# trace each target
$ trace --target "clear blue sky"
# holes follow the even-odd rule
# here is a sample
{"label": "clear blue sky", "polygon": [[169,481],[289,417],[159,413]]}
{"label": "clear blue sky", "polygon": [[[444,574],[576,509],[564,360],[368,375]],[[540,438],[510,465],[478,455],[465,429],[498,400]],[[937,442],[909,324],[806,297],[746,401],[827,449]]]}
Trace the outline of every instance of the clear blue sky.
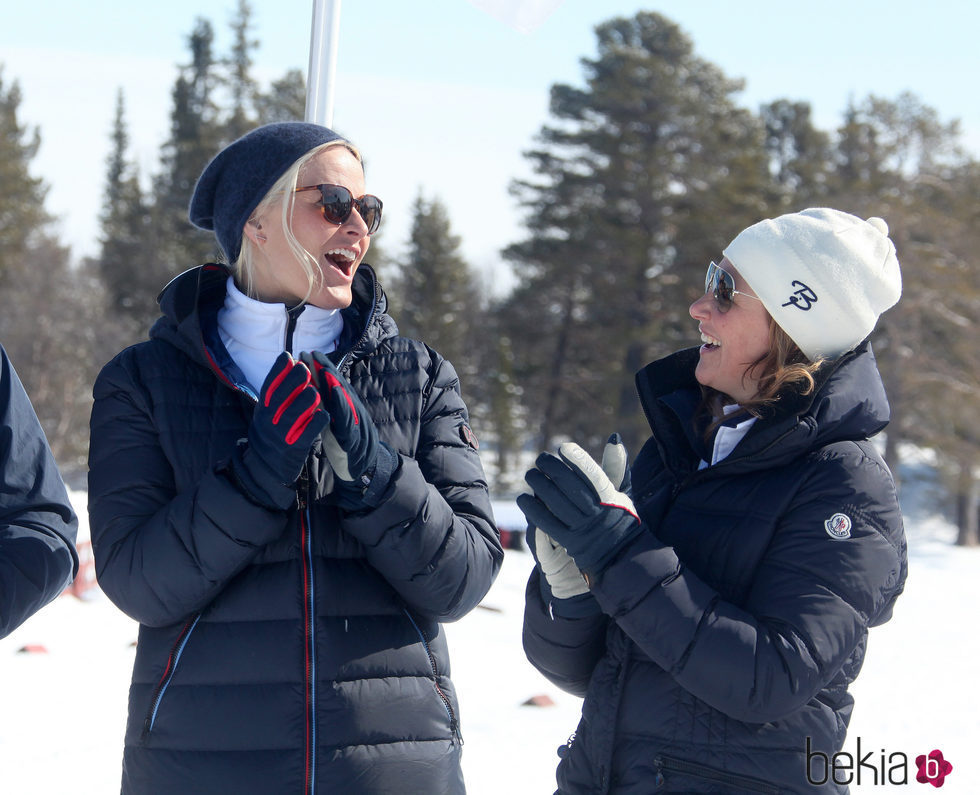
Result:
{"label": "clear blue sky", "polygon": [[[859,100],[872,93],[892,99],[907,89],[938,110],[943,120],[961,119],[968,148],[980,153],[980,49],[974,40],[980,25],[980,4],[969,0],[825,0],[821,3],[789,3],[784,0],[666,0],[654,4],[623,0],[567,0],[535,31],[524,35],[464,1],[343,0],[334,126],[362,146],[368,161],[368,188],[386,201],[384,247],[397,252],[407,236],[411,202],[420,190],[443,201],[470,262],[492,271],[498,249],[522,236],[519,209],[506,190],[511,178],[528,174],[521,154],[547,117],[548,88],[556,82],[581,84],[580,58],[595,55],[594,25],[610,18],[652,9],[677,22],[693,40],[696,52],[747,83],[740,100],[748,108],[781,97],[810,101],[819,125],[832,130],[849,98]],[[156,171],[158,147],[167,134],[174,63],[187,61],[186,40],[198,15],[210,19],[217,31],[216,52],[227,52],[236,0],[170,0],[166,3],[76,2],[47,0],[7,5],[0,31],[0,61],[5,85],[17,79],[23,92],[22,120],[40,128],[43,144],[33,170],[51,186],[47,208],[57,215],[76,255],[93,253],[116,91],[125,90],[133,153],[145,177]],[[312,0],[252,0],[257,74],[265,83],[293,67],[307,71]]]}

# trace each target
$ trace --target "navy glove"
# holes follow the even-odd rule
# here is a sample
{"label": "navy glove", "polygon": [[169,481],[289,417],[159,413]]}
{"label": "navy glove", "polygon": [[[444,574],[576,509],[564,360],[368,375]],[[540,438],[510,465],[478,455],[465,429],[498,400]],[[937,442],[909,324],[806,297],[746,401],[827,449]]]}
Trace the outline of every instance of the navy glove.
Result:
{"label": "navy glove", "polygon": [[[544,576],[541,581],[542,595],[549,604],[552,597],[566,600],[589,593],[589,588],[582,573],[566,550],[538,527],[529,525],[525,534],[528,546]],[[603,471],[614,485],[618,484],[618,489],[624,493],[628,492],[631,480],[626,449],[618,432],[609,437],[604,449],[601,466]]]}
{"label": "navy glove", "polygon": [[320,352],[300,353],[300,359],[310,370],[329,417],[329,423],[322,433],[323,451],[334,473],[334,494],[336,502],[342,507],[352,511],[375,506],[379,502],[398,463],[397,455],[379,439],[375,424],[358,396],[349,383],[327,356]]}
{"label": "navy glove", "polygon": [[328,422],[328,416],[321,406],[321,396],[313,384],[310,372],[305,365],[294,360],[287,351],[277,358],[264,382],[256,405],[245,445],[239,447],[231,465],[236,480],[246,494],[267,507],[286,508],[295,500],[295,485],[314,442]]}
{"label": "navy glove", "polygon": [[[559,448],[559,457],[545,452],[536,459],[536,467],[528,471],[525,478],[535,495],[522,494],[516,500],[529,523],[534,525],[567,550],[578,568],[594,579],[608,566],[622,548],[641,532],[641,525],[632,502],[626,494],[618,490],[602,468],[576,443],[564,443]],[[621,461],[610,459],[607,464],[613,472],[621,465],[623,472],[621,483],[628,477],[624,447],[620,443]],[[619,458],[619,451],[611,451],[613,456]]]}

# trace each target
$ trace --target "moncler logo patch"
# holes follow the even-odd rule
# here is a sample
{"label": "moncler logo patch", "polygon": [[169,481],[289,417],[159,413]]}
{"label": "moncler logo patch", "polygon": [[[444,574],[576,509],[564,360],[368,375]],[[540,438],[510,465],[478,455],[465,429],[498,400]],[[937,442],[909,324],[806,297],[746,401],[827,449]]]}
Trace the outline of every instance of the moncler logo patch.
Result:
{"label": "moncler logo patch", "polygon": [[823,523],[827,533],[833,538],[841,540],[850,538],[851,534],[852,521],[848,516],[842,513],[836,513]]}
{"label": "moncler logo patch", "polygon": [[803,311],[807,311],[819,300],[813,289],[798,280],[794,280],[791,285],[799,288],[794,292],[782,306],[787,306],[792,305]]}

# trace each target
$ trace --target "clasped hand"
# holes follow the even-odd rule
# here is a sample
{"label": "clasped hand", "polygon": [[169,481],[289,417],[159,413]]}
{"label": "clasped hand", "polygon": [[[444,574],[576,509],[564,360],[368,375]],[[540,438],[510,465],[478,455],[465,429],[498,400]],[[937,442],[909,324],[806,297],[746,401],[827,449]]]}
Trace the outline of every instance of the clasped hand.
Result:
{"label": "clasped hand", "polygon": [[559,447],[558,456],[544,452],[536,459],[536,466],[527,472],[525,478],[534,495],[521,494],[516,501],[528,521],[565,548],[579,568],[594,578],[604,571],[624,546],[641,531],[641,525],[630,497],[615,487],[601,467],[576,443],[564,443]]}
{"label": "clasped hand", "polygon": [[268,508],[285,509],[296,499],[295,484],[303,468],[311,447],[329,420],[322,407],[320,394],[311,381],[311,374],[306,367],[292,358],[286,351],[277,357],[263,384],[254,411],[245,446],[239,445],[231,459],[230,470],[239,486],[252,500]]}
{"label": "clasped hand", "polygon": [[356,510],[377,503],[397,464],[397,455],[379,439],[375,424],[360,398],[330,359],[321,352],[300,353],[300,360],[312,373],[313,382],[320,394],[330,421],[321,434],[323,452],[335,474],[335,491],[338,504],[349,510]]}

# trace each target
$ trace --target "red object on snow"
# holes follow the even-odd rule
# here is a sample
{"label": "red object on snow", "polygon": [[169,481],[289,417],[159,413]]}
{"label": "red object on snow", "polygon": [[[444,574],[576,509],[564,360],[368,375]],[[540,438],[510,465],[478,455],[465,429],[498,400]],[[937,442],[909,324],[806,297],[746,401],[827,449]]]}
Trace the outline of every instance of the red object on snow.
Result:
{"label": "red object on snow", "polygon": [[65,590],[62,595],[69,594],[81,599],[86,599],[98,586],[96,578],[94,559],[91,543],[86,540],[77,544],[77,550],[79,561],[78,571],[74,580]]}
{"label": "red object on snow", "polygon": [[38,653],[47,654],[48,652],[47,648],[41,644],[28,644],[17,650],[17,653]]}
{"label": "red object on snow", "polygon": [[555,705],[555,702],[547,694],[540,694],[531,697],[521,704],[524,706],[549,707]]}

